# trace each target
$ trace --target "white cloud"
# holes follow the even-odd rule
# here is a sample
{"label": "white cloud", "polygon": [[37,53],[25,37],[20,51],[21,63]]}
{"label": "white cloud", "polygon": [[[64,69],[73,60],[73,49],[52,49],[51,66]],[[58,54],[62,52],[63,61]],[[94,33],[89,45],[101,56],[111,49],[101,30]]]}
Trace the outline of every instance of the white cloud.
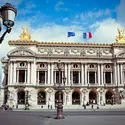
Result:
{"label": "white cloud", "polygon": [[62,11],[60,10],[64,11],[67,11],[68,9],[64,7],[64,2],[60,1],[55,5],[55,10],[58,11]]}
{"label": "white cloud", "polygon": [[96,30],[93,32],[93,39],[90,40],[96,42],[101,43],[111,43],[115,42],[116,37],[118,33],[117,30],[117,28],[122,28],[122,25],[117,22],[116,21],[116,20],[110,18],[108,19],[107,19],[101,22],[97,22],[93,25],[91,25],[91,28]]}
{"label": "white cloud", "polygon": [[88,11],[87,13],[83,13],[79,15],[76,15],[76,18],[78,18],[78,17],[82,20],[86,20],[92,18],[90,19],[95,18],[96,19],[97,18],[105,16],[110,16],[111,15],[111,11],[108,9],[104,9],[106,10],[92,11]]}
{"label": "white cloud", "polygon": [[65,18],[63,18],[63,22],[65,22],[69,20],[69,18],[67,17]]}

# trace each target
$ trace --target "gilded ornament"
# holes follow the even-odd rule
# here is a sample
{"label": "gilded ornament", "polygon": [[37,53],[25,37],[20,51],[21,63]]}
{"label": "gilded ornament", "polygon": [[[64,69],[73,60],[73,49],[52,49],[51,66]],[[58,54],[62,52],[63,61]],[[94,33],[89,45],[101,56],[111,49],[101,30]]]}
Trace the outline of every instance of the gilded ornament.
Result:
{"label": "gilded ornament", "polygon": [[117,28],[118,32],[118,36],[116,36],[116,41],[117,43],[121,43],[125,42],[124,30],[123,29],[121,30]]}
{"label": "gilded ornament", "polygon": [[23,33],[21,33],[20,38],[22,40],[30,40],[31,38],[31,36],[28,31],[28,28],[23,28]]}

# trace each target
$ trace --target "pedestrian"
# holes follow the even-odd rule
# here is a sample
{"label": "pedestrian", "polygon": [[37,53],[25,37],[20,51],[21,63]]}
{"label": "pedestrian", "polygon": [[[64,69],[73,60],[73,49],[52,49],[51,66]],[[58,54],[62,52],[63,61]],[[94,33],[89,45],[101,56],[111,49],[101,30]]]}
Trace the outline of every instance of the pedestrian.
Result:
{"label": "pedestrian", "polygon": [[52,106],[51,104],[51,108],[52,110]]}
{"label": "pedestrian", "polygon": [[50,106],[48,103],[48,110]]}
{"label": "pedestrian", "polygon": [[91,107],[93,110],[94,107],[92,103]]}

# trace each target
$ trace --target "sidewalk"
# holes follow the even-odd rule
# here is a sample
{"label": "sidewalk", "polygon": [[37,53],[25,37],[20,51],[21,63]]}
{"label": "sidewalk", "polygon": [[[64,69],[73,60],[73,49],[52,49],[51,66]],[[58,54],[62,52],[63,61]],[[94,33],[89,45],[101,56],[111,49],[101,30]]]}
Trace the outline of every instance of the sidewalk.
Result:
{"label": "sidewalk", "polygon": [[[63,111],[81,111],[79,112],[84,111],[84,112],[89,111],[125,111],[125,106],[122,106],[122,107],[118,105],[119,106],[115,105],[110,105],[106,106],[100,106],[98,110],[96,106],[95,106],[93,110],[91,107],[91,106],[85,108],[87,109],[82,108],[70,109],[72,108],[68,109],[63,109]],[[27,111],[40,112],[54,112],[57,110],[55,109],[32,109],[28,110],[20,109],[13,109],[13,111]]]}

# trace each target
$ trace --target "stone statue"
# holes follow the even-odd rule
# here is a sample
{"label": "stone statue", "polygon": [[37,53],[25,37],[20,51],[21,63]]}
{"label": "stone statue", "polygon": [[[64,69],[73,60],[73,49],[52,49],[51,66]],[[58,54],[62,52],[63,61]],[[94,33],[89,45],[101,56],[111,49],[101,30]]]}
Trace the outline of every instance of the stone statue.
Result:
{"label": "stone statue", "polygon": [[31,36],[28,31],[28,28],[21,28],[23,29],[23,33],[21,33],[20,38],[22,40],[30,40],[31,38]]}
{"label": "stone statue", "polygon": [[125,42],[124,30],[123,29],[121,30],[117,28],[118,32],[118,36],[116,36],[116,42],[120,42],[118,43],[122,42],[120,43]]}

